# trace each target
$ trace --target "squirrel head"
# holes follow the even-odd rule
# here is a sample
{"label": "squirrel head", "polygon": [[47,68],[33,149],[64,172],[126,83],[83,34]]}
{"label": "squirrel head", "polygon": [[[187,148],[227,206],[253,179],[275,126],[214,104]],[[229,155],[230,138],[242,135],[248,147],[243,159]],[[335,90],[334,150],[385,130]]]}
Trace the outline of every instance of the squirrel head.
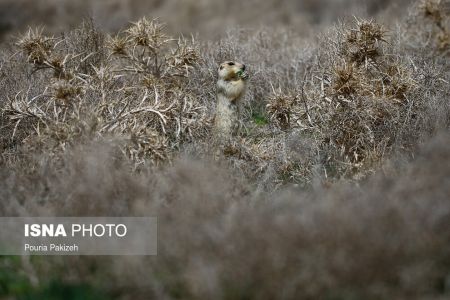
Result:
{"label": "squirrel head", "polygon": [[221,63],[218,70],[219,79],[226,81],[230,81],[247,80],[248,78],[248,73],[244,70],[246,70],[246,66],[244,64],[233,61],[228,61]]}

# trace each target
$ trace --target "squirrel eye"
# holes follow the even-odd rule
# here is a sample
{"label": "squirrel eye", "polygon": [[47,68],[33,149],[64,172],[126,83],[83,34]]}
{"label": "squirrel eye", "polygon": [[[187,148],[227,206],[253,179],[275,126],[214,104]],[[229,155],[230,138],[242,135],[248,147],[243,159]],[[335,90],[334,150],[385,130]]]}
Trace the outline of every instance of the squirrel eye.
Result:
{"label": "squirrel eye", "polygon": [[235,63],[233,62],[229,62],[228,65],[231,66],[235,65]]}

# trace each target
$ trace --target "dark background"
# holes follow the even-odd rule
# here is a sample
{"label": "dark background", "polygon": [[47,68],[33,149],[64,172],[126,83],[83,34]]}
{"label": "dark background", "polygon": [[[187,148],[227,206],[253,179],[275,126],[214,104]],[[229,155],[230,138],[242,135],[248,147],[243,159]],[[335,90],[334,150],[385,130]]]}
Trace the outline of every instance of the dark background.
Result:
{"label": "dark background", "polygon": [[231,0],[225,1],[211,0],[80,0],[0,0],[0,38],[5,39],[6,35],[19,31],[26,30],[30,26],[44,25],[47,32],[58,33],[78,25],[82,19],[92,17],[102,29],[114,31],[121,29],[132,20],[136,20],[143,16],[157,17],[167,24],[169,31],[186,34],[197,33],[204,37],[211,38],[223,33],[230,27],[251,27],[262,26],[277,27],[281,26],[295,29],[298,32],[308,33],[310,25],[316,26],[333,23],[340,18],[356,15],[360,17],[375,17],[390,21],[392,17],[406,15],[408,5],[412,0],[261,0]]}

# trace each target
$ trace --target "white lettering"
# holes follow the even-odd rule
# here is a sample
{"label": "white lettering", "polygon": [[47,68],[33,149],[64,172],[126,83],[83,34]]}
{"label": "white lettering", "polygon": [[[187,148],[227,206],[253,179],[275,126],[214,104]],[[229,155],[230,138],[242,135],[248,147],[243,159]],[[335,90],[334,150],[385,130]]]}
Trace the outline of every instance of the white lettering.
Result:
{"label": "white lettering", "polygon": [[28,236],[37,237],[41,237],[39,236],[46,237],[50,237],[67,236],[65,229],[63,225],[64,224],[58,224],[55,230],[55,226],[52,224],[25,224],[25,237],[30,237]]}
{"label": "white lettering", "polygon": [[114,236],[123,237],[127,234],[127,227],[123,224],[94,224],[96,225],[90,224],[72,224],[72,236],[76,236],[81,234],[81,236],[86,237],[110,237]]}

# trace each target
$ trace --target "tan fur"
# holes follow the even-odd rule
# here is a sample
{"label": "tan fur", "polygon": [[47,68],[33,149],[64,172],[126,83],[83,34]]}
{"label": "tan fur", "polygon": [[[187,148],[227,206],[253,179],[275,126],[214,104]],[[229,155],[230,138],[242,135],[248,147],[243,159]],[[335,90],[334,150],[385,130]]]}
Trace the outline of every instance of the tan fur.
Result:
{"label": "tan fur", "polygon": [[236,135],[239,129],[240,119],[240,113],[241,99],[245,93],[246,85],[246,80],[239,75],[240,70],[242,73],[245,69],[244,64],[228,61],[221,64],[218,71],[217,92],[217,101],[215,121],[215,134],[221,138],[228,137]]}

